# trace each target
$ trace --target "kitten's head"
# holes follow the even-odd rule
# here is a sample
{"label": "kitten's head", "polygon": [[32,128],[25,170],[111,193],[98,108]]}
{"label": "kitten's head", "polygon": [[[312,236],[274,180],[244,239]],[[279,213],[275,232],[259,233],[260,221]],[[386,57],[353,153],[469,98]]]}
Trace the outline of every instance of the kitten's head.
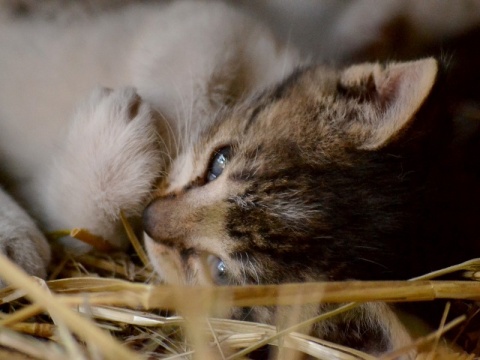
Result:
{"label": "kitten's head", "polygon": [[405,213],[416,199],[412,189],[412,175],[400,146],[395,148],[396,139],[408,130],[434,83],[437,71],[437,63],[433,58],[414,62],[391,64],[384,67],[378,64],[362,64],[339,71],[318,67],[300,68],[281,84],[250,99],[241,105],[224,111],[204,133],[199,142],[186,149],[173,164],[170,176],[159,188],[156,198],[145,211],[144,219],[149,255],[156,269],[167,282],[235,284],[268,283],[355,278],[397,278],[398,267],[408,246],[401,245],[406,222],[411,220]]}
{"label": "kitten's head", "polygon": [[[409,237],[415,230],[415,210],[420,198],[416,192],[425,165],[421,159],[423,136],[415,130],[416,118],[424,117],[420,109],[432,89],[437,73],[437,63],[433,58],[414,62],[391,64],[384,67],[378,64],[363,64],[340,71],[317,67],[299,69],[282,83],[220,114],[195,145],[187,148],[174,162],[168,179],[159,186],[156,198],[144,212],[147,251],[154,266],[165,282],[195,284],[258,284],[322,280],[399,278],[410,274],[404,259],[413,242]],[[400,329],[386,324],[386,317],[367,307],[357,310],[356,315],[318,324],[314,331],[316,335],[376,353],[381,352],[401,343]],[[262,322],[277,322],[274,309],[256,307],[248,311],[248,318]],[[234,309],[232,317],[246,318],[241,309]]]}

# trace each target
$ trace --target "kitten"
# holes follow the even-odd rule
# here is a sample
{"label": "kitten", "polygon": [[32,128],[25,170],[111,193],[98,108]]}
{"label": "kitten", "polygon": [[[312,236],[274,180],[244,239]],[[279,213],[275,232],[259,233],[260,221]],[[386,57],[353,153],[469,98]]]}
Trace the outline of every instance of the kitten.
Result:
{"label": "kitten", "polygon": [[[283,82],[253,97],[236,107],[224,109],[200,139],[173,161],[171,175],[160,184],[155,199],[144,212],[146,246],[155,269],[168,282],[207,284],[211,278],[216,284],[261,284],[306,281],[357,279],[399,279],[413,274],[404,258],[415,244],[415,218],[418,214],[420,187],[425,180],[422,168],[428,160],[419,152],[413,159],[410,151],[427,141],[422,137],[406,141],[404,134],[418,122],[426,121],[420,109],[432,90],[437,74],[437,63],[432,58],[420,61],[387,65],[371,64],[356,65],[341,71],[315,66],[298,69]],[[405,343],[407,336],[398,324],[385,326],[388,317],[377,316],[386,311],[382,306],[366,305],[355,312],[316,326],[312,331],[317,336],[379,354]],[[275,312],[265,308],[249,309],[248,319],[275,324]],[[231,316],[243,319],[245,313],[238,309]],[[210,268],[202,267],[203,257],[207,258]]]}
{"label": "kitten", "polygon": [[[185,148],[172,164],[169,176],[161,180],[151,202],[143,214],[146,246],[153,265],[165,281],[172,283],[234,285],[356,279],[406,279],[466,260],[479,253],[476,224],[480,215],[480,165],[473,154],[478,151],[480,128],[467,119],[452,120],[444,92],[444,81],[435,59],[429,58],[423,60],[389,64],[367,63],[336,70],[320,66],[298,67],[286,80],[245,100],[236,106],[223,109],[196,142]],[[408,334],[383,304],[368,304],[350,313],[315,325],[311,331],[316,336],[363,350],[378,355],[409,342]],[[233,310],[231,317],[269,323],[281,323],[282,310],[259,308]],[[455,136],[461,122],[470,127],[462,140]],[[310,307],[303,316],[313,315]]]}
{"label": "kitten", "polygon": [[[295,51],[278,43],[263,26],[220,3],[178,3],[171,6],[137,5],[67,23],[37,19],[4,21],[0,28],[0,88],[0,154],[5,172],[11,177],[10,190],[23,200],[45,230],[83,226],[121,248],[126,244],[119,221],[120,209],[133,219],[143,215],[147,249],[153,265],[166,282],[236,284],[355,279],[402,279],[464,258],[451,250],[448,258],[423,259],[421,254],[429,248],[448,249],[447,236],[438,238],[428,230],[437,218],[428,212],[439,192],[428,193],[426,183],[442,190],[443,183],[437,181],[441,160],[448,150],[450,121],[436,102],[437,61],[431,59],[385,65],[367,63],[338,70],[317,66],[301,66]],[[312,334],[378,354],[409,343],[409,336],[385,304],[367,304],[341,317],[314,326]],[[9,255],[33,274],[43,275],[48,257],[44,238],[9,197],[0,196],[0,215],[15,231],[0,225],[0,241]],[[282,318],[273,308],[235,309],[231,317],[274,323]],[[75,103],[97,83],[113,88],[95,90],[67,122]],[[416,253],[423,261],[407,263]],[[26,234],[21,243],[13,234]],[[25,128],[32,133],[25,141]]]}

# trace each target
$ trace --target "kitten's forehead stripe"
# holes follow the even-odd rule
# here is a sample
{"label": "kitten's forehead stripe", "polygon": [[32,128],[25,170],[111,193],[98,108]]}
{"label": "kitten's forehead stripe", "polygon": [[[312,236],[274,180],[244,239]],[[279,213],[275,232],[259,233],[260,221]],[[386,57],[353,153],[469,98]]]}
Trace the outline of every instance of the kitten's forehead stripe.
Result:
{"label": "kitten's forehead stripe", "polygon": [[279,100],[283,98],[291,87],[295,86],[299,80],[309,68],[305,68],[299,67],[279,85],[276,87],[271,95],[271,101],[274,102]]}
{"label": "kitten's forehead stripe", "polygon": [[257,119],[261,111],[265,109],[265,107],[269,105],[268,103],[263,103],[259,105],[252,111],[252,112],[250,117],[247,122],[245,127],[243,133],[246,134],[252,125]]}
{"label": "kitten's forehead stripe", "polygon": [[287,90],[296,85],[299,79],[303,74],[307,70],[304,68],[299,68],[271,91],[266,93],[259,97],[262,99],[261,103],[254,108],[249,118],[246,123],[244,130],[245,135],[251,127],[256,121],[261,113],[270,106],[274,104],[283,98],[287,94]]}

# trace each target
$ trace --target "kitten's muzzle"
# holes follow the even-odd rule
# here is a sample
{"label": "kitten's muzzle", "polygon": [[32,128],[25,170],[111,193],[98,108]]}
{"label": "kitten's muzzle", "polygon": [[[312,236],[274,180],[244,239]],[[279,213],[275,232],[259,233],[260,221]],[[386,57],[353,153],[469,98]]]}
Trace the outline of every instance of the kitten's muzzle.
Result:
{"label": "kitten's muzzle", "polygon": [[163,221],[161,219],[166,216],[170,218],[171,214],[166,214],[163,207],[158,200],[153,200],[146,208],[143,213],[142,220],[144,232],[153,240],[157,242],[160,239],[165,237],[162,230],[162,225]]}
{"label": "kitten's muzzle", "polygon": [[187,232],[189,222],[188,219],[188,211],[185,211],[175,198],[158,198],[150,203],[143,212],[143,227],[146,234],[153,240],[168,246],[174,246],[180,239],[184,238]]}

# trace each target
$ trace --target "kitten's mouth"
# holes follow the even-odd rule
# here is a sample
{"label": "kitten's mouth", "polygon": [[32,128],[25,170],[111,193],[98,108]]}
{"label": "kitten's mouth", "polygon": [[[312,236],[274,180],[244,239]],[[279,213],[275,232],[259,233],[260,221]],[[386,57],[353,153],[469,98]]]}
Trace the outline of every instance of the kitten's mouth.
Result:
{"label": "kitten's mouth", "polygon": [[186,278],[183,270],[183,266],[181,258],[178,253],[171,247],[162,244],[154,240],[146,233],[144,233],[144,240],[149,259],[155,271],[164,282],[171,284],[186,284]]}

